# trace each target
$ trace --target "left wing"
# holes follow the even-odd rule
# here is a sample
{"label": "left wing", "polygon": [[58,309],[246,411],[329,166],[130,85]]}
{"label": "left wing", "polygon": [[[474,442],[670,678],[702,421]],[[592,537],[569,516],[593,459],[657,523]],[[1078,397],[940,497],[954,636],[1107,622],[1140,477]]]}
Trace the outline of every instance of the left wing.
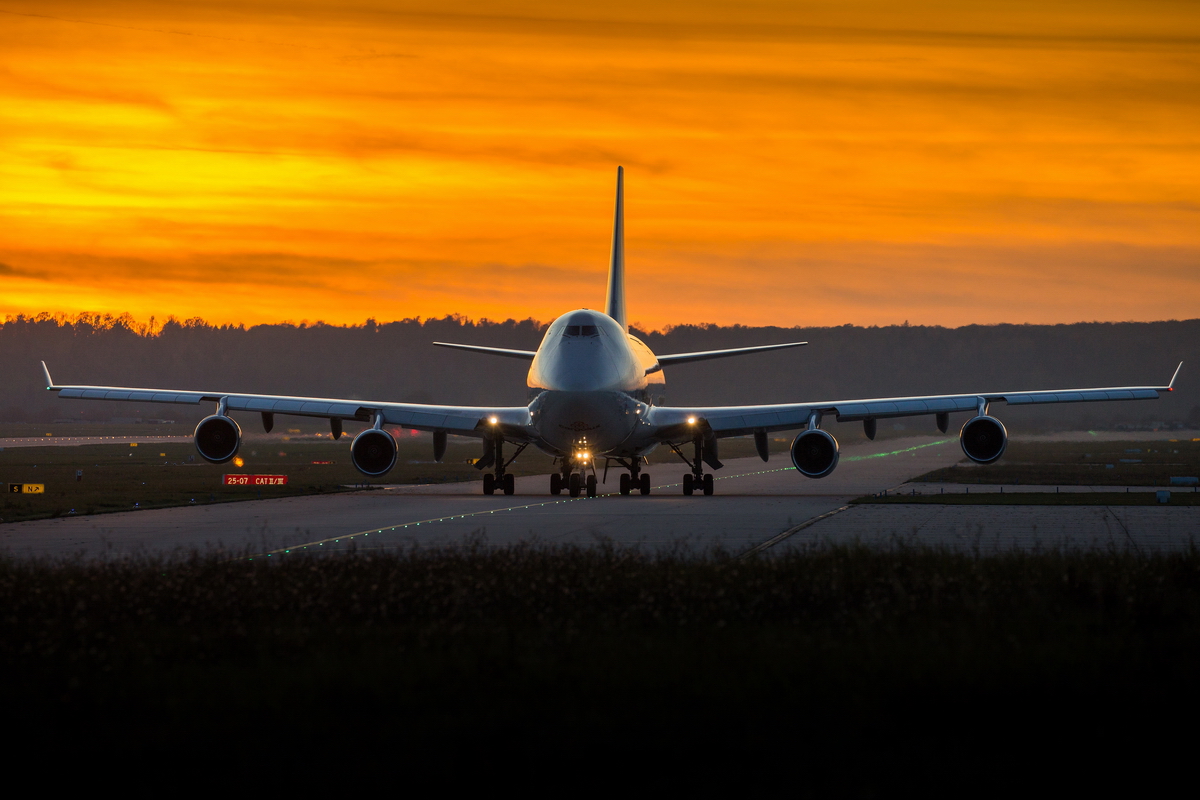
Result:
{"label": "left wing", "polygon": [[648,414],[647,422],[660,428],[659,434],[664,441],[691,437],[698,426],[718,437],[726,437],[804,427],[813,417],[834,416],[839,421],[846,421],[966,412],[986,413],[989,403],[1000,401],[1014,405],[1126,400],[1156,399],[1163,393],[1170,392],[1181,367],[1182,361],[1167,385],[1014,392],[866,399],[793,404],[710,407],[653,407]]}
{"label": "left wing", "polygon": [[264,425],[275,414],[358,421],[370,423],[381,413],[383,423],[425,431],[443,431],[457,435],[482,436],[485,431],[499,430],[510,440],[523,441],[529,438],[530,413],[527,407],[495,407],[447,406],[236,393],[232,392],[207,392],[81,385],[55,385],[46,366],[42,363],[47,389],[67,398],[197,405],[203,402],[213,402],[225,410],[258,412],[264,416]]}

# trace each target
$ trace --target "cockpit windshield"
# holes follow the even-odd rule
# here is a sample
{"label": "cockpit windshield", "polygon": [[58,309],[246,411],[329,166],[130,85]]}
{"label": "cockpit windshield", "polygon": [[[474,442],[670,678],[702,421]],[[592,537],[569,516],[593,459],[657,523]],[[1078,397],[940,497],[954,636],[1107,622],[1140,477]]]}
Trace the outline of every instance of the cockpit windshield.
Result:
{"label": "cockpit windshield", "polygon": [[592,325],[568,325],[564,327],[563,337],[574,337],[585,336],[590,337],[599,336],[599,327]]}

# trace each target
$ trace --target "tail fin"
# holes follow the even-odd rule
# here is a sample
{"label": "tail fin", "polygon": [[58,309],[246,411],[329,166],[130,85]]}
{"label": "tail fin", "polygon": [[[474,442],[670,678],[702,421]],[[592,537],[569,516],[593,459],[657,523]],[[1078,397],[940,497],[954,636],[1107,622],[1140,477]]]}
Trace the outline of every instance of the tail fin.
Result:
{"label": "tail fin", "polygon": [[610,261],[610,267],[605,312],[624,328],[628,328],[626,314],[625,291],[625,261],[623,207],[623,167],[618,166],[617,175],[617,187],[612,246]]}

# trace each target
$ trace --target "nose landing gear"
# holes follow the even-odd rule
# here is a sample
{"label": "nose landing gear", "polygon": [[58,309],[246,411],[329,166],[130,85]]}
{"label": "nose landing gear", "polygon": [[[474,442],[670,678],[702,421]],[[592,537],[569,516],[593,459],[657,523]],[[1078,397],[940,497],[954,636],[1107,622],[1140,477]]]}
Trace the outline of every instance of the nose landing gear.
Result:
{"label": "nose landing gear", "polygon": [[[595,474],[586,474],[586,472],[575,471],[576,465],[573,460],[564,459],[561,468],[561,472],[552,473],[550,477],[550,490],[552,495],[559,495],[565,488],[571,497],[578,497],[582,493],[586,493],[586,497],[595,497],[597,493],[597,480]],[[586,470],[586,466],[582,466],[582,470]]]}

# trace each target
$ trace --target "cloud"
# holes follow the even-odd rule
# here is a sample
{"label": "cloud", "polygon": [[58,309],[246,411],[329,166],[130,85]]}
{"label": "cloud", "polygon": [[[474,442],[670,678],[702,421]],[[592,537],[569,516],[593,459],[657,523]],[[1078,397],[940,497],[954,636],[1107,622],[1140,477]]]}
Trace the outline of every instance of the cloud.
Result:
{"label": "cloud", "polygon": [[[309,0],[224,0],[174,7],[138,0],[103,6],[81,0],[45,0],[35,16],[7,16],[1,29],[0,120],[0,258],[38,273],[0,272],[24,294],[5,293],[5,307],[51,303],[249,321],[304,317],[342,320],[443,314],[554,316],[564,308],[601,302],[616,164],[627,167],[627,247],[636,317],[656,326],[699,317],[724,322],[1042,320],[1149,315],[1186,316],[1198,293],[1200,120],[1200,20],[1182,4],[982,2],[947,11],[944,4],[777,2],[658,4],[483,0],[470,4],[366,0],[347,6]],[[1158,287],[1114,278],[1123,270],[1161,282]]]}

